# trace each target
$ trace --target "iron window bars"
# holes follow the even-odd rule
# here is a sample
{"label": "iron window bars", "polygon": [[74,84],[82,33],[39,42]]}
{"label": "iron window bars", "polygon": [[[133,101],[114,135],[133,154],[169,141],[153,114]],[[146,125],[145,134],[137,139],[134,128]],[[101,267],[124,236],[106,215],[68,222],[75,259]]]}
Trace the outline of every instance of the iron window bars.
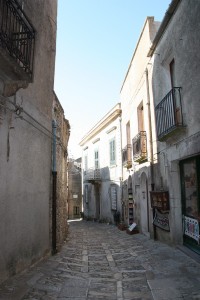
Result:
{"label": "iron window bars", "polygon": [[19,3],[15,0],[0,0],[0,47],[4,48],[9,54],[32,80],[33,74],[33,67],[34,49],[35,35],[35,31],[24,12],[23,12],[22,8]]}

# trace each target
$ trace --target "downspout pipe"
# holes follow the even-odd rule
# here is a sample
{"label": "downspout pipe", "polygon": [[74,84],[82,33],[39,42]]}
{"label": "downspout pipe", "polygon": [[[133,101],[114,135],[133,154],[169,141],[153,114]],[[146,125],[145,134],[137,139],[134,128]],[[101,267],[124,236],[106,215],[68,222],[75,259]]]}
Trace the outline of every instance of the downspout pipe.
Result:
{"label": "downspout pipe", "polygon": [[52,133],[53,137],[52,146],[52,253],[53,255],[57,253],[57,233],[56,235],[57,227],[57,217],[56,219],[57,212],[57,208],[56,204],[57,198],[57,178],[56,159],[56,138],[57,124],[55,120],[53,120],[52,123]]}
{"label": "downspout pipe", "polygon": [[121,201],[121,222],[124,222],[124,213],[123,215],[124,207],[123,200],[122,195],[123,197],[122,193],[123,181],[123,168],[122,153],[122,116],[121,114],[119,118],[120,128],[120,144],[121,152],[120,150],[121,156],[121,174],[120,183],[120,187],[121,197],[120,195]]}
{"label": "downspout pipe", "polygon": [[[153,155],[153,145],[152,130],[152,126],[151,111],[150,100],[149,83],[149,75],[147,67],[145,71],[146,78],[146,82],[147,98],[148,114],[149,130],[149,134],[150,152],[150,167],[151,185],[151,191],[154,191],[155,184],[154,181],[154,172]],[[158,239],[157,238],[156,230],[156,226],[154,224],[153,226],[153,232],[154,240]],[[155,210],[153,207],[153,219],[155,216]],[[148,219],[149,217],[149,208],[148,210]],[[148,223],[149,225],[149,222]]]}
{"label": "downspout pipe", "polygon": [[152,124],[151,113],[150,100],[149,83],[149,75],[147,67],[145,71],[146,80],[146,84],[147,98],[148,116],[149,134],[150,152],[150,165],[151,183],[151,189],[153,192],[155,184],[154,181],[154,176],[153,159],[153,146],[152,129]]}
{"label": "downspout pipe", "polygon": [[57,128],[57,124],[55,120],[52,120],[52,125],[53,141],[53,150],[52,148],[53,155],[52,168],[52,172],[56,172],[56,166],[57,168],[56,163],[56,136]]}

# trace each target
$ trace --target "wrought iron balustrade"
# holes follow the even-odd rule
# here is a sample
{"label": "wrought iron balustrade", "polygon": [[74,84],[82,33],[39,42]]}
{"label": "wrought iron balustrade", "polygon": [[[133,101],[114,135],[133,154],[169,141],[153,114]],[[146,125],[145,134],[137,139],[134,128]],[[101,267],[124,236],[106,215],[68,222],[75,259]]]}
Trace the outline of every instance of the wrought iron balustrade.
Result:
{"label": "wrought iron balustrade", "polygon": [[182,109],[181,100],[181,88],[179,87],[174,87],[161,101],[155,108],[156,120],[156,124],[158,140],[162,141],[170,133],[179,127],[183,127]]}
{"label": "wrought iron balustrade", "polygon": [[0,0],[0,47],[4,49],[15,61],[19,67],[23,69],[30,79],[32,79],[33,73],[33,63],[34,51],[35,31],[22,9],[17,0]]}
{"label": "wrought iron balustrade", "polygon": [[92,168],[88,169],[88,170],[84,172],[84,181],[100,181],[101,179],[101,170],[99,169],[93,169]]}
{"label": "wrought iron balustrade", "polygon": [[122,162],[124,166],[128,168],[132,166],[132,148],[131,144],[127,144],[126,147],[125,146],[122,150]]}
{"label": "wrought iron balustrade", "polygon": [[147,159],[147,146],[146,131],[141,131],[133,138],[132,142],[133,152],[133,160],[136,162],[140,162]]}

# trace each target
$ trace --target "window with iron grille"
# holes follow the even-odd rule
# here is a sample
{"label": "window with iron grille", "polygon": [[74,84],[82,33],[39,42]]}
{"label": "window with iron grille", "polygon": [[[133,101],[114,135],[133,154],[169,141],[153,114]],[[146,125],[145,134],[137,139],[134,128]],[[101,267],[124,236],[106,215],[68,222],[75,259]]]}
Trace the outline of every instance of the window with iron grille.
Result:
{"label": "window with iron grille", "polygon": [[35,30],[30,22],[27,17],[23,9],[24,1],[10,0],[0,0],[0,45],[12,58],[21,69],[26,73],[30,80],[34,79],[33,78],[33,62],[34,58],[35,38]]}

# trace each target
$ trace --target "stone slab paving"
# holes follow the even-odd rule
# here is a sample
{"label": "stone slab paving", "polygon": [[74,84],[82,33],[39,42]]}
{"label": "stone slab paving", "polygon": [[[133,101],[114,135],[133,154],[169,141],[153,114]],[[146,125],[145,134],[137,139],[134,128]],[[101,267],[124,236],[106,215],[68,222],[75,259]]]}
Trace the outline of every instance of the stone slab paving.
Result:
{"label": "stone slab paving", "polygon": [[156,241],[151,240],[141,234],[129,235],[124,231],[120,231],[116,226],[84,221],[70,222],[69,236],[61,252],[51,257],[20,274],[11,278],[0,285],[0,300],[51,300],[55,299],[64,300],[149,300],[174,300],[183,299],[191,300],[200,299],[200,264],[192,259],[176,248],[171,247]]}

